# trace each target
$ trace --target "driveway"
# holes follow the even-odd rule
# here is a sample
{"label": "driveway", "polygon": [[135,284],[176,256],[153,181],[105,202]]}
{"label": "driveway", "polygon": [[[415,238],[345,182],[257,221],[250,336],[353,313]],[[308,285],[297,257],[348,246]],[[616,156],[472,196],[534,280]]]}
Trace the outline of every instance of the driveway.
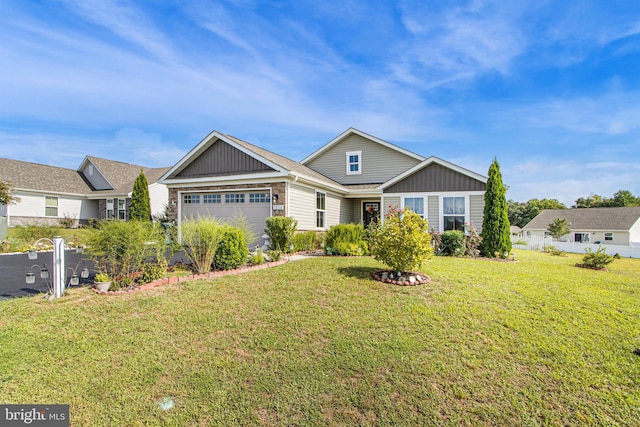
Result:
{"label": "driveway", "polygon": [[[18,254],[0,254],[0,301],[7,299],[24,296],[31,296],[48,292],[48,287],[44,280],[40,278],[38,267],[31,267],[35,265],[42,267],[45,262],[51,275],[53,266],[53,257],[52,252],[39,252],[37,260],[29,260],[26,253]],[[80,278],[80,286],[92,283],[95,273],[92,262],[83,259],[84,254],[75,253],[75,250],[67,250],[65,253],[65,263],[68,277],[72,274],[71,270],[77,268],[78,275],[85,265],[81,261],[85,262],[90,271],[90,277],[86,279]],[[26,284],[25,277],[28,271],[32,271],[36,276],[36,281],[33,285]]]}

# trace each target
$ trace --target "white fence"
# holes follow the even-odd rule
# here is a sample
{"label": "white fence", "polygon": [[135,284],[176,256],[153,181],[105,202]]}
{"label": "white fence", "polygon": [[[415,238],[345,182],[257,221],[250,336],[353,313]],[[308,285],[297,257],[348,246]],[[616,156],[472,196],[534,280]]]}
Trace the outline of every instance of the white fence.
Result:
{"label": "white fence", "polygon": [[617,254],[622,257],[633,258],[640,258],[640,247],[636,245],[632,244],[632,246],[606,245],[570,242],[565,242],[555,241],[550,237],[531,236],[525,237],[518,237],[512,236],[512,240],[513,248],[517,249],[534,250],[542,251],[547,246],[553,246],[558,249],[571,253],[585,254],[585,248],[590,248],[595,252],[601,247],[605,248],[607,254],[612,255]]}

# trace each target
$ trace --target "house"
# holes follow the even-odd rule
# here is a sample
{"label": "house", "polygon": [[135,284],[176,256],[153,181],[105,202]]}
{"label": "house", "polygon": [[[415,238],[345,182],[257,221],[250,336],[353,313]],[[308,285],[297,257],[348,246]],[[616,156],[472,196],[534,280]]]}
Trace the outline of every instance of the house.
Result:
{"label": "house", "polygon": [[588,208],[543,210],[522,229],[526,236],[541,236],[548,235],[547,227],[557,218],[566,219],[572,232],[561,237],[561,241],[581,243],[608,244],[612,245],[629,246],[635,243],[640,243],[640,207],[605,207],[601,208]]}
{"label": "house", "polygon": [[149,168],[95,157],[87,156],[77,170],[9,159],[0,158],[0,181],[11,182],[13,189],[12,194],[20,199],[17,203],[2,207],[0,214],[4,214],[8,226],[14,226],[30,224],[47,224],[58,225],[61,220],[70,220],[76,225],[88,223],[89,219],[116,218],[127,219],[129,204],[134,181],[142,169],[148,179],[152,213],[163,214],[168,198],[168,192],[165,185],[158,183],[158,178],[166,172],[169,168]]}
{"label": "house", "polygon": [[480,229],[482,222],[487,178],[436,157],[424,157],[353,128],[349,128],[301,161],[297,162],[221,132],[212,131],[158,180],[169,188],[169,215],[179,223],[184,219],[205,216],[229,218],[242,212],[259,237],[263,232],[266,218],[270,216],[290,216],[298,221],[298,230],[324,231],[334,224],[357,222],[366,224],[377,219],[391,207],[403,208],[407,206],[427,220],[431,228],[440,231],[463,228],[464,223],[473,223]]}

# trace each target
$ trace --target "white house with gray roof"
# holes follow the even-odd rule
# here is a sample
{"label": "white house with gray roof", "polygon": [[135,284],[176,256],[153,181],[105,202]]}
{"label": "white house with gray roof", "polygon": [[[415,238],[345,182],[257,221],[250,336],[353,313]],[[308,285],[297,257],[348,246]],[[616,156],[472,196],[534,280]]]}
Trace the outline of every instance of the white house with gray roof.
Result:
{"label": "white house with gray roof", "polygon": [[162,214],[168,202],[168,191],[165,185],[158,183],[158,178],[166,172],[169,168],[150,168],[95,157],[87,156],[77,170],[10,159],[0,158],[0,181],[11,183],[13,189],[12,194],[20,199],[17,203],[4,206],[0,211],[6,218],[9,226],[32,224],[49,224],[58,225],[62,219],[70,219],[79,224],[85,224],[91,219],[114,218],[127,219],[129,202],[135,178],[143,171],[148,180],[152,211],[156,215]]}
{"label": "white house with gray roof", "polygon": [[522,229],[525,236],[543,236],[548,235],[548,227],[555,219],[560,218],[566,219],[572,232],[561,237],[561,241],[569,242],[629,246],[640,245],[640,207],[604,207],[602,208],[584,208],[544,210],[535,217]]}

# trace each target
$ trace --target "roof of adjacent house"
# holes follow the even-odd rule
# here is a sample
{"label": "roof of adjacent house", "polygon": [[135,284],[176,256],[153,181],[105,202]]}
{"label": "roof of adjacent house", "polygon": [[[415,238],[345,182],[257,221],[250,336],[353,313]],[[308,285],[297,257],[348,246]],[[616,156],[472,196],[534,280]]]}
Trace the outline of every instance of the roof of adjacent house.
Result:
{"label": "roof of adjacent house", "polygon": [[101,158],[89,156],[85,159],[91,161],[98,170],[109,182],[114,189],[94,191],[93,193],[103,196],[112,195],[125,195],[132,192],[135,180],[141,171],[145,174],[148,184],[154,183],[171,168],[170,167],[152,168]]}
{"label": "roof of adjacent house", "polygon": [[6,182],[11,182],[13,189],[56,193],[60,193],[84,195],[92,192],[93,190],[89,183],[80,175],[77,170],[4,158],[0,158],[0,180]]}
{"label": "roof of adjacent house", "polygon": [[567,220],[572,230],[601,230],[605,231],[624,230],[628,230],[640,219],[640,207],[607,207],[603,208],[585,208],[563,209],[544,210],[531,220],[528,224],[523,227],[524,230],[546,230],[549,224],[557,218],[563,218]]}

